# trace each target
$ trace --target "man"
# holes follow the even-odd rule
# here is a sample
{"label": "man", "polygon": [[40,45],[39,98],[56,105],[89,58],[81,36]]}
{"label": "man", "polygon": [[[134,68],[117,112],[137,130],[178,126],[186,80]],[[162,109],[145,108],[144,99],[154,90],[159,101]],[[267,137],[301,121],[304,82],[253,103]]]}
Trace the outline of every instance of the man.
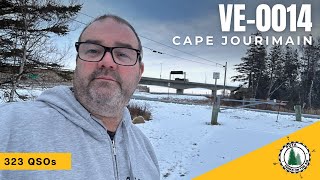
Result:
{"label": "man", "polygon": [[25,179],[59,179],[68,180],[79,179],[106,180],[110,179],[131,180],[152,180],[160,178],[159,168],[157,160],[151,144],[138,128],[131,123],[131,118],[126,106],[136,87],[144,70],[144,65],[141,61],[142,55],[142,48],[140,40],[134,29],[128,22],[121,18],[113,15],[104,15],[97,18],[84,29],[75,45],[78,53],[76,67],[74,75],[73,88],[63,86],[55,87],[44,92],[33,102],[5,104],[0,107],[0,152],[70,152],[72,156],[72,169],[68,171],[0,171],[0,179]]}

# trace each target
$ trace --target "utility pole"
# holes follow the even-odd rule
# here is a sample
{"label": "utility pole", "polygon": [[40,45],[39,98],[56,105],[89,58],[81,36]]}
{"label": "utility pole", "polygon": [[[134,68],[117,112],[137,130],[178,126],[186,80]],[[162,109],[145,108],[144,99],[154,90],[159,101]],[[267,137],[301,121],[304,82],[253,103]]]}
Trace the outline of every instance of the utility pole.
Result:
{"label": "utility pole", "polygon": [[223,97],[225,97],[225,92],[226,88],[225,90],[226,83],[226,79],[227,69],[227,61],[224,67],[225,67],[224,83],[224,88],[223,93]]}

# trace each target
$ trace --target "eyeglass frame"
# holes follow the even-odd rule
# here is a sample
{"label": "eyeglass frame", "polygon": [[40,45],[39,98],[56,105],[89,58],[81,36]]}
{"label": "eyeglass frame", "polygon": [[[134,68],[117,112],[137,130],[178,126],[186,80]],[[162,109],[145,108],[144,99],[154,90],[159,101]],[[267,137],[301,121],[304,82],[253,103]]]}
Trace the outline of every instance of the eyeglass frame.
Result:
{"label": "eyeglass frame", "polygon": [[[112,57],[113,62],[117,64],[117,65],[126,66],[132,66],[136,65],[138,60],[139,60],[140,63],[141,59],[141,52],[140,50],[129,47],[122,47],[124,46],[120,47],[121,46],[114,47],[110,47],[104,46],[100,44],[89,42],[75,42],[75,46],[77,53],[77,57],[83,61],[90,62],[100,62],[104,57],[107,52],[111,52],[110,53]],[[84,43],[92,44],[100,46],[104,48],[104,52],[103,55],[99,61],[93,61],[85,60],[81,58],[80,57],[79,52],[79,48],[81,44],[83,44]],[[112,50],[117,48],[124,48],[134,50],[137,52],[137,57],[135,63],[132,65],[125,65],[117,63],[114,59],[112,51],[114,51]]]}

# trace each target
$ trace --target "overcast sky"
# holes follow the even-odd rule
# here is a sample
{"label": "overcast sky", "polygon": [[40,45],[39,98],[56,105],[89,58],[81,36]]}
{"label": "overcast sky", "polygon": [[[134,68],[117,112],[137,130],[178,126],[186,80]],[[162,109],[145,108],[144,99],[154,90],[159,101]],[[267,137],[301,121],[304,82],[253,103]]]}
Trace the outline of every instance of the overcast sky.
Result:
{"label": "overcast sky", "polygon": [[[82,0],[83,8],[78,16],[77,20],[87,24],[93,19],[85,15],[96,16],[108,13],[115,14],[128,20],[136,29],[141,38],[143,46],[149,48],[165,53],[161,55],[144,48],[144,55],[145,71],[144,76],[160,78],[160,72],[163,78],[169,78],[169,72],[173,70],[181,70],[186,72],[189,81],[213,83],[212,72],[220,72],[220,79],[217,84],[223,84],[224,70],[221,65],[215,63],[224,64],[228,61],[227,82],[228,85],[237,85],[230,82],[230,77],[236,74],[234,70],[234,65],[240,63],[242,58],[245,54],[247,47],[242,45],[235,46],[231,45],[225,46],[221,45],[222,40],[221,36],[247,36],[257,31],[255,25],[247,25],[247,31],[243,33],[225,33],[221,32],[218,4],[245,4],[247,9],[243,12],[246,16],[246,19],[255,19],[255,13],[256,7],[260,4],[266,3],[272,7],[275,3],[284,4],[287,8],[291,4],[297,4],[298,10],[300,10],[301,1],[290,1],[286,0],[270,1],[251,1],[235,0],[231,1],[213,0],[201,0],[197,1],[185,0],[163,0],[159,1],[141,0],[128,1],[124,0],[98,0],[86,1]],[[196,46],[192,46],[188,45],[184,46],[177,46],[172,43],[172,37],[177,36],[184,38],[187,36],[193,37],[197,35],[203,37],[210,36],[214,36],[214,46],[208,46],[204,44]],[[303,1],[304,4],[311,3],[312,11],[312,21],[313,25],[311,34],[315,36],[319,36],[320,28],[320,2],[316,0]],[[293,33],[286,32],[276,33],[270,30],[262,35],[277,36],[281,35],[285,36],[290,35],[294,37],[298,35],[309,35],[300,28],[299,32]],[[67,42],[72,44],[77,40],[78,36],[84,25],[78,23],[79,29],[67,36]],[[74,69],[75,65],[75,50],[72,50],[73,54],[71,61],[65,64],[70,68]],[[167,47],[165,46],[169,46],[206,59],[204,60]],[[177,57],[199,62],[191,62]],[[163,44],[156,43],[147,39],[153,40]],[[178,56],[173,57],[169,55]]]}

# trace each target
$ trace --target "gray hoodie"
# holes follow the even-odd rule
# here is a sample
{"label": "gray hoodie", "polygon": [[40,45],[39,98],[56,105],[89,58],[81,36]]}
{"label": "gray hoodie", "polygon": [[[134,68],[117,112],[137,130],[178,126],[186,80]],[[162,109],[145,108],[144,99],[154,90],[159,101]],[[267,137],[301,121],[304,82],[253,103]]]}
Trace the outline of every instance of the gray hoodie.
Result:
{"label": "gray hoodie", "polygon": [[123,114],[123,119],[116,132],[113,145],[111,140],[101,121],[93,117],[75,98],[69,87],[63,86],[59,86],[45,91],[34,101],[18,103],[9,103],[0,105],[0,152],[70,152],[72,155],[72,170],[38,171],[0,171],[0,179],[3,180],[67,180],[136,180],[153,180],[160,179],[160,175],[158,163],[152,146],[143,133],[135,126],[131,122],[131,118],[128,109],[124,107]]}

